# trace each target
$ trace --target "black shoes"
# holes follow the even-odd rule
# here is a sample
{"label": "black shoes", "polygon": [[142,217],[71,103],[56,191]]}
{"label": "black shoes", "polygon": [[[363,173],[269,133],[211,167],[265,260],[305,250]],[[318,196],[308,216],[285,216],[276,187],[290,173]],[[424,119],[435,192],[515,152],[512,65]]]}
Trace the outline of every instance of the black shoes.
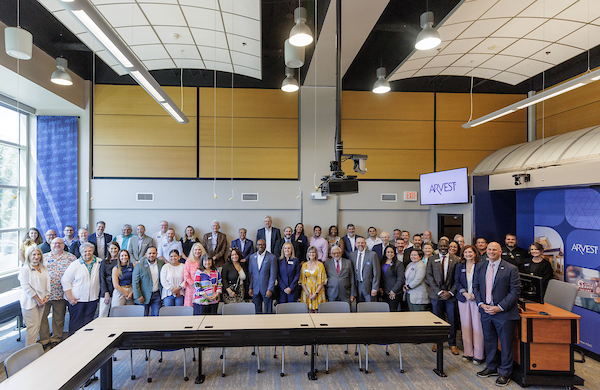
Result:
{"label": "black shoes", "polygon": [[484,378],[493,376],[497,376],[499,375],[497,371],[498,370],[491,370],[487,368],[479,372],[477,372],[477,376],[480,377]]}
{"label": "black shoes", "polygon": [[504,376],[499,376],[496,380],[496,386],[504,387],[508,385],[510,381],[510,377]]}

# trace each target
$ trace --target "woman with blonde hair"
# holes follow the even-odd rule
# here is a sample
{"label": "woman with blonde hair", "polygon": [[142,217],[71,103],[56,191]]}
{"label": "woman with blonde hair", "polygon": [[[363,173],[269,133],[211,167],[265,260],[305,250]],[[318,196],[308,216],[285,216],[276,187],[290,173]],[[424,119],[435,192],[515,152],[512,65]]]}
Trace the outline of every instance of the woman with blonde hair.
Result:
{"label": "woman with blonde hair", "polygon": [[195,287],[194,285],[196,272],[201,264],[201,259],[202,255],[206,254],[206,250],[202,244],[198,242],[193,245],[184,266],[185,295],[184,300],[184,306],[193,307],[194,299]]}
{"label": "woman with blonde hair", "polygon": [[24,263],[20,270],[18,278],[22,289],[21,293],[20,302],[23,317],[26,327],[26,346],[32,345],[36,342],[38,337],[45,305],[49,298],[51,285],[50,278],[46,268],[43,263],[43,255],[41,250],[37,246],[32,246],[28,248]]}
{"label": "woman with blonde hair", "polygon": [[326,272],[323,263],[318,259],[317,248],[314,246],[310,246],[307,251],[307,261],[302,266],[300,274],[300,282],[302,289],[301,301],[307,304],[310,313],[317,312],[319,304],[326,301],[324,286],[327,282]]}

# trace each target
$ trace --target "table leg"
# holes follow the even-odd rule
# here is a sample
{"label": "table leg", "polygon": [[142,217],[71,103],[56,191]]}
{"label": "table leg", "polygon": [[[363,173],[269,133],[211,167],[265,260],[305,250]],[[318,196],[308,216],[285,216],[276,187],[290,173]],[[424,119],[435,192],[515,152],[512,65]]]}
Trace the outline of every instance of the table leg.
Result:
{"label": "table leg", "polygon": [[198,350],[198,375],[195,380],[195,384],[199,384],[204,383],[205,379],[205,375],[202,374],[202,347],[199,347]]}
{"label": "table leg", "polygon": [[101,390],[113,390],[113,385],[112,381],[113,377],[112,362],[112,355],[102,366],[100,370],[100,386]]}
{"label": "table leg", "polygon": [[311,345],[311,369],[308,373],[308,376],[309,380],[317,380],[316,370],[315,363],[315,345]]}
{"label": "table leg", "polygon": [[433,370],[439,377],[446,377],[448,376],[444,373],[443,366],[443,342],[438,342],[437,345],[437,366],[438,367]]}

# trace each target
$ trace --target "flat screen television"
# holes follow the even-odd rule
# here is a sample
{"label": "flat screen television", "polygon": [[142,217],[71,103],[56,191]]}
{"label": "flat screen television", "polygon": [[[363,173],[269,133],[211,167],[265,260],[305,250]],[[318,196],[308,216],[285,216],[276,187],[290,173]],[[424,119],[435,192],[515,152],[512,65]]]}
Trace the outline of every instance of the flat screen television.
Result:
{"label": "flat screen television", "polygon": [[420,197],[421,205],[431,205],[458,204],[469,203],[468,178],[467,168],[456,169],[424,174],[420,174]]}

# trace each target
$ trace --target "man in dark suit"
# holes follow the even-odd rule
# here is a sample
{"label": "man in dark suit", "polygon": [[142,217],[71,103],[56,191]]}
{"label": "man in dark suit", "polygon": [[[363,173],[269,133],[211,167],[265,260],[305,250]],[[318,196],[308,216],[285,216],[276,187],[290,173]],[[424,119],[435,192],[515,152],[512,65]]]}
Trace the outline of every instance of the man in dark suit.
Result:
{"label": "man in dark suit", "polygon": [[48,229],[50,230],[46,231],[45,236],[46,240],[41,244],[37,246],[42,252],[43,254],[51,252],[51,243],[57,236],[56,231],[52,229]]}
{"label": "man in dark suit", "polygon": [[376,254],[366,248],[366,240],[362,237],[356,238],[356,250],[350,254],[350,261],[354,264],[356,276],[356,296],[359,302],[368,302],[375,301],[379,285],[381,268],[380,270],[379,260]]}
{"label": "man in dark suit", "polygon": [[278,273],[278,264],[274,255],[266,251],[266,247],[265,240],[259,239],[257,242],[257,252],[251,255],[249,259],[249,295],[252,299],[257,314],[261,314],[264,301],[264,309],[266,314],[272,313],[272,297]]}
{"label": "man in dark suit", "polygon": [[414,235],[413,238],[413,245],[409,250],[403,251],[403,255],[402,260],[405,267],[411,262],[410,258],[410,254],[414,248],[415,249],[422,250],[423,239],[422,239],[421,235]]}
{"label": "man in dark suit", "polygon": [[232,241],[231,247],[239,249],[242,254],[243,259],[239,259],[241,263],[247,263],[249,257],[254,251],[254,244],[252,240],[246,239],[247,230],[244,228],[240,228],[238,232],[239,238]]}
{"label": "man in dark suit", "polygon": [[264,221],[264,225],[265,227],[258,230],[256,242],[258,243],[258,240],[263,239],[265,242],[267,252],[274,253],[275,251],[275,245],[277,241],[281,238],[281,233],[279,229],[272,226],[272,218],[269,216],[265,216]]}
{"label": "man in dark suit", "polygon": [[[427,262],[426,279],[429,286],[429,293],[434,314],[443,319],[445,313],[450,324],[450,328],[448,341],[452,354],[458,355],[459,351],[456,345],[456,325],[455,314],[457,306],[456,301],[456,296],[457,292],[454,281],[455,267],[461,261],[458,257],[448,254],[449,242],[446,240],[441,240],[438,244],[439,254],[431,257]],[[435,343],[431,351],[437,352],[437,346]]]}
{"label": "man in dark suit", "polygon": [[356,239],[361,236],[355,235],[355,226],[352,224],[347,224],[347,235],[343,236],[342,240],[344,244],[344,251],[343,258],[349,259],[352,252],[356,250]]}
{"label": "man in dark suit", "polygon": [[355,276],[354,267],[351,261],[342,257],[342,249],[338,246],[334,246],[331,250],[332,258],[327,259],[324,264],[328,279],[326,292],[327,292],[328,301],[344,301],[350,303],[355,301],[356,293]]}
{"label": "man in dark suit", "polygon": [[284,243],[289,242],[292,244],[294,251],[294,257],[299,258],[300,252],[300,246],[299,242],[292,239],[293,231],[291,227],[286,227],[284,230],[284,236],[277,241],[275,245],[274,252],[273,252],[277,259],[281,258],[281,251]]}
{"label": "man in dark suit", "polygon": [[96,232],[89,236],[88,241],[94,244],[96,248],[94,254],[102,259],[104,259],[108,254],[108,248],[110,243],[113,239],[112,235],[105,233],[105,221],[98,221],[96,224]]}
{"label": "man in dark suit", "polygon": [[[507,261],[500,259],[502,251],[501,246],[496,242],[490,242],[487,247],[487,260],[477,264],[473,275],[473,292],[480,311],[484,337],[484,345],[486,357],[486,368],[476,374],[480,377],[499,376],[496,381],[497,386],[506,386],[510,382],[513,366],[513,346],[514,328],[516,321],[520,318],[517,303],[520,293],[520,278],[518,268]],[[501,347],[500,359],[498,359],[498,340]]]}
{"label": "man in dark suit", "polygon": [[[78,258],[82,257],[81,256],[80,249],[81,245],[87,242],[92,244],[94,248],[94,255],[98,256],[97,255],[97,248],[95,243],[91,243],[88,238],[88,233],[87,229],[81,227],[78,231],[78,238],[72,246],[73,250],[73,254]],[[101,262],[104,259],[100,259]]]}
{"label": "man in dark suit", "polygon": [[203,236],[202,244],[207,252],[208,256],[212,258],[214,267],[217,268],[222,267],[225,262],[227,254],[228,246],[226,234],[219,232],[220,226],[219,221],[213,220],[211,225],[212,233],[208,233]]}

